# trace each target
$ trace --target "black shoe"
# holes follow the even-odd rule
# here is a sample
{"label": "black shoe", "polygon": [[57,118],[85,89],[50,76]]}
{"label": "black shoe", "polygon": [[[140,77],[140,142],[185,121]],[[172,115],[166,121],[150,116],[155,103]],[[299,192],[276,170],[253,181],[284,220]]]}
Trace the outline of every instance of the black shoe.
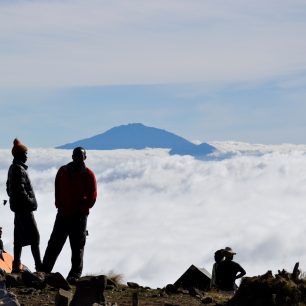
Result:
{"label": "black shoe", "polygon": [[12,269],[11,273],[19,273],[21,272],[20,265],[21,265],[20,261],[16,261],[14,260],[12,264]]}
{"label": "black shoe", "polygon": [[12,273],[20,273],[21,271],[21,269],[19,268],[13,268],[11,272]]}
{"label": "black shoe", "polygon": [[36,272],[44,272],[44,269],[42,263],[35,265],[35,268]]}
{"label": "black shoe", "polygon": [[69,284],[71,285],[75,285],[77,283],[78,279],[77,277],[69,276],[70,277],[66,277],[68,278],[66,279]]}

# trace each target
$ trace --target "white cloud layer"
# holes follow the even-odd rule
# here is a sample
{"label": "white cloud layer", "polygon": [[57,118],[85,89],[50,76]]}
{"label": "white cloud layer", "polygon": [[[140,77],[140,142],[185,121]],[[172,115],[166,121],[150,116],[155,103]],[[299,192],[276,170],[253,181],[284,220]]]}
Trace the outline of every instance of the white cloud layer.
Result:
{"label": "white cloud layer", "polygon": [[93,0],[81,1],[1,1],[0,6],[0,63],[1,69],[0,82],[2,86],[76,86],[118,84],[142,84],[183,82],[261,80],[302,70],[306,67],[305,17],[306,13],[305,2],[297,0],[287,1],[257,1],[251,3],[239,0],[223,1],[171,0],[166,1],[158,0],[152,1],[132,0],[124,2],[116,0],[110,2]]}
{"label": "white cloud layer", "polygon": [[[124,274],[126,281],[134,281],[154,287],[163,286],[174,281],[192,264],[211,270],[213,262],[213,252],[219,248],[230,246],[238,253],[236,258],[246,270],[249,276],[263,273],[270,269],[276,271],[283,268],[291,270],[295,262],[300,261],[301,268],[305,270],[306,260],[306,246],[303,242],[306,229],[305,217],[306,213],[306,146],[281,145],[277,146],[255,146],[239,143],[215,143],[223,151],[215,159],[208,161],[197,160],[188,156],[170,156],[164,150],[150,150],[88,151],[87,165],[97,174],[99,197],[89,216],[88,223],[89,235],[85,252],[84,273],[106,273],[111,270]],[[49,149],[34,149],[29,152],[29,172],[39,203],[39,208],[35,215],[41,235],[41,249],[43,254],[52,229],[56,212],[53,202],[53,182],[58,167],[70,161],[71,151]],[[13,214],[8,207],[1,205],[0,210],[4,244],[7,251],[12,252],[13,224]],[[10,150],[0,150],[0,199],[6,199],[5,186],[7,170],[11,162]],[[70,262],[70,251],[68,242],[54,269],[64,274],[68,273]],[[23,251],[22,259],[24,263],[33,269],[33,260],[28,246]]]}

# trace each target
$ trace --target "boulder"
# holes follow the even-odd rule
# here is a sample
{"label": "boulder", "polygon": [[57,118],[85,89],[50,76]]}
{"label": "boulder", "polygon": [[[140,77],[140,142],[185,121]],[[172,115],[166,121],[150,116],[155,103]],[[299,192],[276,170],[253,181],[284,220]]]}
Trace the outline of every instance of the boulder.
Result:
{"label": "boulder", "polygon": [[15,295],[11,293],[7,292],[8,291],[4,289],[0,289],[0,305],[11,306],[20,306],[20,304],[17,299]]}
{"label": "boulder", "polygon": [[131,288],[135,288],[133,289],[140,288],[140,285],[134,282],[127,282],[128,287]]}
{"label": "boulder", "polygon": [[23,285],[23,280],[22,282],[21,275],[19,274],[7,274],[6,277],[6,287],[9,288],[15,287],[19,287]]}
{"label": "boulder", "polygon": [[107,282],[107,278],[104,274],[99,276],[91,276],[83,277],[78,280],[76,284],[76,291],[71,303],[70,306],[91,306],[95,303],[101,304],[105,304],[105,300],[104,291],[106,287]]}
{"label": "boulder", "polygon": [[45,280],[46,283],[50,286],[58,289],[71,290],[71,288],[69,284],[63,276],[58,272],[54,273],[53,273],[46,275]]}
{"label": "boulder", "polygon": [[269,306],[296,306],[303,305],[306,301],[306,281],[298,278],[296,271],[297,267],[295,266],[294,273],[290,274],[284,270],[278,272],[274,277],[271,271],[269,271],[264,275],[253,277],[247,277],[243,278],[239,288],[233,298],[229,300],[228,305],[231,306],[256,306],[260,305]]}
{"label": "boulder", "polygon": [[21,273],[21,278],[25,286],[30,287],[32,287],[36,289],[41,289],[45,288],[46,285],[44,281],[36,275],[35,274],[30,272],[26,270],[25,271]]}
{"label": "boulder", "polygon": [[58,293],[55,298],[55,306],[69,306],[73,296],[72,292],[63,289],[59,289]]}

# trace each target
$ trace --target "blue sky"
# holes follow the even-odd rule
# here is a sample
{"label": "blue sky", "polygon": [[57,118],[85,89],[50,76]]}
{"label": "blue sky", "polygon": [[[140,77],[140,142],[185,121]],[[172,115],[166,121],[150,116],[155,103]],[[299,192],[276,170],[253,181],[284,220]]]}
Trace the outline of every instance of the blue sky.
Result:
{"label": "blue sky", "polygon": [[18,137],[28,145],[34,147],[52,147],[101,133],[114,126],[134,122],[141,122],[147,125],[165,129],[191,140],[203,141],[234,140],[255,143],[305,143],[304,137],[306,130],[306,0],[281,1],[254,1],[248,2],[239,0],[209,1],[204,0],[108,1],[101,0],[31,1],[0,1],[0,148],[10,148],[14,137]]}

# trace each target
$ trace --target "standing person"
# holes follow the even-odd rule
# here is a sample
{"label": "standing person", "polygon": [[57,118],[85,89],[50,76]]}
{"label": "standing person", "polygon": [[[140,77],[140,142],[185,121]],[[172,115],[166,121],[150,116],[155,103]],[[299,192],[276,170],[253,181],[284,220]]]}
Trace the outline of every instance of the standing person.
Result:
{"label": "standing person", "polygon": [[33,211],[37,210],[37,203],[33,189],[27,172],[28,167],[26,164],[28,148],[17,139],[15,139],[13,143],[12,154],[14,158],[11,166],[8,171],[8,177],[6,185],[7,187],[7,193],[10,199],[10,209],[15,213],[14,224],[14,258],[12,266],[12,273],[16,273],[20,272],[22,247],[30,245],[32,253],[35,263],[35,267],[37,271],[41,270],[41,260],[39,247],[40,237],[36,222],[34,216]]}
{"label": "standing person", "polygon": [[224,249],[220,249],[216,251],[214,255],[215,263],[213,265],[211,281],[210,286],[211,289],[218,289],[216,275],[216,271],[218,266],[220,262],[224,260]]}
{"label": "standing person", "polygon": [[216,270],[216,278],[217,285],[220,290],[227,291],[234,291],[237,287],[236,283],[235,285],[235,280],[240,278],[244,276],[246,272],[239,264],[233,261],[233,256],[237,254],[229,247],[225,247],[224,252],[225,260],[221,261],[218,266]]}
{"label": "standing person", "polygon": [[95,204],[97,193],[96,179],[94,173],[85,165],[86,153],[85,148],[78,147],[73,150],[72,161],[66,165],[62,166],[58,171],[55,181],[55,205],[58,211],[52,233],[44,256],[43,263],[44,271],[50,274],[68,236],[72,253],[71,260],[72,266],[67,278],[67,281],[73,285],[82,274],[84,249],[86,241],[86,234],[87,218],[89,213],[89,209]]}

